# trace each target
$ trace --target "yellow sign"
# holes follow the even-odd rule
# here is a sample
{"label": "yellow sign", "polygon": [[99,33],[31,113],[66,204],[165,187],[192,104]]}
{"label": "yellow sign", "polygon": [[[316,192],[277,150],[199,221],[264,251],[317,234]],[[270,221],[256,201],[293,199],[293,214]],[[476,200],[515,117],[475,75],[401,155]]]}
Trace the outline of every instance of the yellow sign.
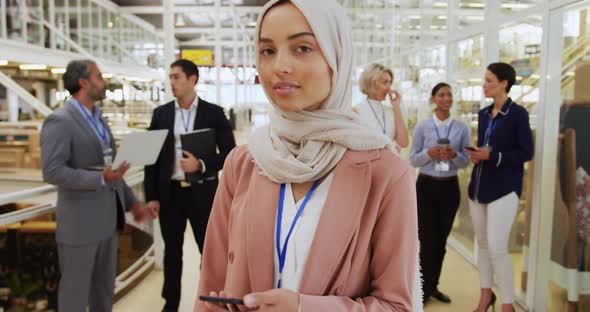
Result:
{"label": "yellow sign", "polygon": [[210,50],[201,50],[183,49],[181,52],[181,58],[184,59],[189,60],[193,62],[197,65],[212,65],[212,51]]}

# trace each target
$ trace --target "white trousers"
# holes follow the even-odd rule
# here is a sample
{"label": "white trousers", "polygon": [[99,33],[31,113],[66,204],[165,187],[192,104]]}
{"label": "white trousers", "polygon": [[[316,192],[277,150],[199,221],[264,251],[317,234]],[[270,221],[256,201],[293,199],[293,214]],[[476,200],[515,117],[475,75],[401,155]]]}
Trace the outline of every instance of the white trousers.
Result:
{"label": "white trousers", "polygon": [[481,288],[491,288],[493,285],[493,277],[495,273],[501,296],[502,302],[506,304],[512,304],[514,301],[514,282],[512,261],[508,252],[508,243],[511,230],[518,209],[519,199],[515,191],[488,204],[482,204],[475,201],[470,201],[470,209],[471,217],[478,245],[477,263],[479,270]]}

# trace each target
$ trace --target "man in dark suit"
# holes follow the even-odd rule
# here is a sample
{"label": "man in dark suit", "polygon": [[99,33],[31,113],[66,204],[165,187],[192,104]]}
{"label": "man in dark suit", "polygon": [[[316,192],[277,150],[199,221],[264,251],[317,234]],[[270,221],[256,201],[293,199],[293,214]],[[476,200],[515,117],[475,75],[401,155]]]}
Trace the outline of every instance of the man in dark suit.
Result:
{"label": "man in dark suit", "polygon": [[[161,230],[165,245],[164,260],[164,282],[162,295],[166,302],[163,311],[177,311],[179,306],[181,290],[182,260],[182,251],[187,220],[191,223],[192,230],[201,253],[203,252],[205,234],[209,217],[218,183],[218,171],[221,170],[226,157],[235,146],[235,142],[232,130],[222,108],[198,98],[195,89],[199,76],[197,65],[187,60],[176,60],[171,66],[169,75],[173,93],[176,99],[154,110],[149,130],[170,129],[156,164],[145,167],[145,179],[144,183],[146,200],[150,209],[160,210]],[[204,128],[211,128],[215,130],[216,142],[218,152],[216,156],[209,159],[198,159],[191,153],[182,149],[180,141],[181,134]],[[187,180],[187,176],[200,178]]]}

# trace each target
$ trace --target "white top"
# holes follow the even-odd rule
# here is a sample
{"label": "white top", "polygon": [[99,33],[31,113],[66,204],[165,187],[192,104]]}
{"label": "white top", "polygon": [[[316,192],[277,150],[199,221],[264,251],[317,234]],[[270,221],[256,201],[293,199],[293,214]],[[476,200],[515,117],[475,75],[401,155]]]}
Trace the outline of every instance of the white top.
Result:
{"label": "white top", "polygon": [[[175,98],[175,122],[174,126],[175,148],[175,158],[173,172],[171,179],[179,181],[185,181],[185,175],[180,166],[180,159],[182,159],[182,149],[181,144],[180,135],[193,131],[199,99],[197,95],[193,101],[190,106],[188,110],[182,109],[179,104]],[[188,127],[184,128],[188,123]]]}
{"label": "white top", "polygon": [[379,101],[373,100],[366,98],[355,107],[356,111],[365,122],[381,133],[384,133],[384,127],[385,129],[385,135],[395,142],[395,121],[393,108],[389,102]]}
{"label": "white top", "polygon": [[[282,276],[281,288],[288,289],[295,292],[298,291],[307,258],[324,205],[327,198],[329,189],[333,179],[333,173],[332,171],[316,189],[310,198],[297,223],[294,228],[289,241]],[[302,204],[304,197],[295,204],[291,184],[287,182],[285,190],[285,196],[283,213],[283,217],[281,225],[281,240],[280,244],[282,248],[291,225],[298,209]],[[276,234],[274,234],[273,246],[274,254],[274,282],[273,287],[277,287],[279,272],[279,258],[276,248]]]}
{"label": "white top", "polygon": [[454,117],[450,116],[446,119],[443,121],[439,120],[435,113],[434,115],[433,113],[433,119],[436,126],[436,127],[440,129],[442,125],[443,127],[441,134],[443,135],[447,133],[445,132],[448,131],[448,128],[453,120],[453,118]]}

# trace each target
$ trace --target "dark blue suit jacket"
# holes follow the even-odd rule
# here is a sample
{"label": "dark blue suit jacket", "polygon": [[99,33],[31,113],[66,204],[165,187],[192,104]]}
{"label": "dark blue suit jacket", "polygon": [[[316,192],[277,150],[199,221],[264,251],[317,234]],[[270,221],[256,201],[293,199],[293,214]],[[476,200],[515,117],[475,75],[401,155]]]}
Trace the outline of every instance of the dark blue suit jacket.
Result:
{"label": "dark blue suit jacket", "polygon": [[[481,162],[474,167],[469,187],[469,197],[473,200],[477,200],[481,203],[486,204],[496,200],[512,192],[520,196],[522,191],[522,183],[524,171],[524,163],[533,157],[533,146],[532,133],[529,122],[529,115],[525,108],[515,103],[509,98],[495,118],[493,130],[489,139],[489,144],[491,151],[489,160]],[[477,145],[482,148],[485,144],[485,138],[492,115],[493,104],[479,111],[478,138]]]}

